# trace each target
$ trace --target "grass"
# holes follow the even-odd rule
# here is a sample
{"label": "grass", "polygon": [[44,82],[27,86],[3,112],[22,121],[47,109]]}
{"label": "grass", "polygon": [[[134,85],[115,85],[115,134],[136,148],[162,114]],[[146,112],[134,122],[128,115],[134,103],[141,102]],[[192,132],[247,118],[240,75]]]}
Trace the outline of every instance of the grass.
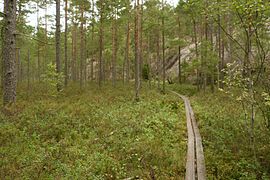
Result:
{"label": "grass", "polygon": [[142,89],[141,102],[133,102],[133,87],[125,87],[120,85],[115,89],[107,85],[100,89],[94,85],[90,85],[81,92],[76,85],[72,85],[64,91],[58,94],[47,88],[38,85],[34,85],[31,93],[27,93],[24,86],[19,88],[18,101],[15,106],[0,113],[0,154],[1,160],[0,165],[1,179],[102,179],[115,179],[134,178],[149,179],[151,175],[159,179],[183,179],[185,171],[186,133],[184,107],[177,97],[166,95],[162,96],[156,90]]}

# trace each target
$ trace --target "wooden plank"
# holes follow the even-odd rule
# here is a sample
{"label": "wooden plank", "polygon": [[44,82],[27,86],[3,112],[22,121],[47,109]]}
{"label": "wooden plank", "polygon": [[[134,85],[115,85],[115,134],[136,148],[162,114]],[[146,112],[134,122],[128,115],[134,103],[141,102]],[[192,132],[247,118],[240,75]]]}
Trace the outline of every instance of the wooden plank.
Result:
{"label": "wooden plank", "polygon": [[188,100],[190,115],[190,116],[192,123],[194,132],[196,149],[196,160],[197,172],[197,176],[198,180],[206,180],[206,173],[205,162],[203,148],[201,136],[199,130],[197,123],[195,119],[194,113],[191,107],[189,100]]}
{"label": "wooden plank", "polygon": [[188,180],[196,180],[194,179],[202,180],[206,180],[206,172],[204,155],[201,136],[199,132],[199,130],[190,102],[188,98],[177,93],[173,91],[170,91],[174,94],[175,94],[181,98],[182,98],[185,104],[186,116],[187,123],[188,137],[188,144],[186,168],[186,175],[185,179]]}
{"label": "wooden plank", "polygon": [[195,147],[194,136],[191,119],[189,111],[187,99],[184,97],[182,97],[185,103],[186,115],[187,124],[188,138],[187,154],[186,169],[186,180],[195,180],[195,173],[196,175],[195,168]]}

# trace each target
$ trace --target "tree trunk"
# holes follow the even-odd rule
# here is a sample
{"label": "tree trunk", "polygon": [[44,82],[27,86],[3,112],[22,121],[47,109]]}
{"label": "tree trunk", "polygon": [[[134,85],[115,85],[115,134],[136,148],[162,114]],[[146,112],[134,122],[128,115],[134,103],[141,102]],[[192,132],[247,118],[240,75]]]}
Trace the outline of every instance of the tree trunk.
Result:
{"label": "tree trunk", "polygon": [[48,29],[47,20],[47,0],[45,0],[45,33],[44,31],[45,35],[45,39],[44,54],[44,69],[48,68],[46,67],[47,65],[47,48],[48,38],[47,33],[48,35],[47,31],[48,33],[47,27]]}
{"label": "tree trunk", "polygon": [[40,73],[41,70],[40,65],[40,49],[38,48],[40,48],[38,45],[37,54],[38,58],[37,56],[38,64],[38,81],[40,82],[41,79],[40,78],[41,71]]}
{"label": "tree trunk", "polygon": [[17,74],[17,80],[20,81],[22,80],[21,67],[21,50],[22,49],[18,48],[18,59]]}
{"label": "tree trunk", "polygon": [[[40,81],[40,70],[41,72],[40,63],[40,44],[38,41],[37,46],[37,60],[38,66],[37,70],[38,72],[37,73],[39,83]],[[39,32],[39,7],[37,2],[37,35]],[[18,74],[17,75],[18,77]]]}
{"label": "tree trunk", "polygon": [[[213,23],[211,23],[211,25],[209,29],[210,29],[209,32],[210,30],[209,34],[210,32],[210,40],[211,44],[210,51],[212,51],[213,54],[215,50],[214,47],[214,39],[213,35],[214,31]],[[215,73],[214,75],[215,71],[215,68],[211,68],[210,71],[211,69],[210,75],[211,83],[210,81],[211,85],[211,92],[214,93],[215,89]]]}
{"label": "tree trunk", "polygon": [[67,49],[68,51],[67,43],[68,27],[68,22],[67,24],[68,18],[68,0],[65,0],[65,70],[64,68],[65,74],[64,72],[65,76],[65,86],[67,86],[68,82],[68,56],[67,52],[68,54]]}
{"label": "tree trunk", "polygon": [[223,89],[224,87],[224,82],[223,84],[224,79],[224,75],[223,71],[224,65],[224,58],[222,54],[222,53],[224,46],[224,41],[221,36],[221,18],[219,13],[218,16],[218,25],[219,23],[218,30],[218,47],[219,63],[219,73],[218,71],[219,77],[218,88],[219,88]]}
{"label": "tree trunk", "polygon": [[[207,56],[207,48],[206,46],[206,51],[204,55],[204,57],[202,57],[202,67],[203,71],[202,76],[203,88],[204,92],[206,91],[207,81],[207,75],[205,67],[206,69],[206,61],[205,63]],[[204,30],[205,36],[205,41],[208,42],[208,17],[209,16],[205,15],[205,32]],[[208,4],[207,1],[206,4]]]}
{"label": "tree trunk", "polygon": [[[196,59],[199,60],[198,44],[197,31],[197,26],[195,18],[192,18],[193,24],[194,41],[195,47],[195,51]],[[197,82],[197,89],[199,92],[200,88],[200,79],[201,73],[199,69],[199,67],[197,67],[196,74],[197,78],[196,82],[197,80],[196,84]]]}
{"label": "tree trunk", "polygon": [[[94,49],[92,46],[91,53],[91,67],[90,78],[92,82],[94,79]],[[95,21],[94,14],[94,0],[92,0],[92,26],[91,24],[92,28],[91,26],[92,30],[90,31],[92,31],[91,38],[93,44],[94,42],[94,19]]]}
{"label": "tree trunk", "polygon": [[130,78],[130,61],[129,57],[130,45],[130,23],[128,19],[127,30],[126,45],[125,60],[125,65],[127,65],[123,68],[126,68],[126,81],[129,82]]}
{"label": "tree trunk", "polygon": [[164,17],[164,0],[162,0],[162,16],[163,14],[162,21],[162,69],[163,75],[162,73],[163,79],[163,81],[162,92],[165,93],[165,86],[166,76],[165,61],[165,24],[164,20],[165,22]]}
{"label": "tree trunk", "polygon": [[103,79],[103,74],[104,76],[103,69],[104,71],[103,58],[103,19],[104,21],[103,16],[103,5],[104,7],[103,2],[104,4],[103,0],[101,0],[100,18],[99,37],[99,76],[98,81],[99,83],[99,87],[101,87]]}
{"label": "tree trunk", "polygon": [[30,91],[30,51],[28,48],[27,62],[27,93],[29,97]]}
{"label": "tree trunk", "polygon": [[[178,48],[178,64],[179,68],[178,66],[179,70],[178,68],[179,71],[178,76],[178,81],[180,85],[182,82],[182,75],[181,60],[181,45],[179,45]],[[179,27],[178,32],[178,38],[180,42],[181,36],[181,24],[179,14],[178,16],[178,29]]]}
{"label": "tree trunk", "polygon": [[160,57],[160,32],[159,25],[159,21],[158,21],[157,40],[157,74],[158,88],[160,91],[160,75],[161,67],[160,69],[161,64]]}
{"label": "tree trunk", "polygon": [[[57,75],[60,75],[61,69],[61,62],[60,57],[61,53],[60,42],[61,42],[60,35],[60,0],[56,0],[56,34],[55,32],[56,40],[56,71]],[[57,91],[60,91],[61,89],[61,85],[58,81],[57,86]]]}
{"label": "tree trunk", "polygon": [[130,76],[129,78],[130,66],[129,57],[130,41],[130,25],[129,20],[128,18],[127,27],[127,31],[126,42],[125,57],[123,71],[123,79],[124,83],[127,82],[129,82]]}
{"label": "tree trunk", "polygon": [[76,23],[73,22],[73,26],[72,39],[72,63],[71,61],[72,80],[75,82],[77,79],[76,65],[77,61],[77,27]]}
{"label": "tree trunk", "polygon": [[148,75],[149,87],[151,88],[152,73],[151,66],[151,53],[150,49],[151,43],[151,37],[149,32],[148,35],[148,46],[147,44],[148,48],[147,53],[147,57],[148,61],[147,59],[148,69]]}
{"label": "tree trunk", "polygon": [[16,86],[17,82],[16,75],[16,35],[15,37],[16,29],[16,0],[4,0],[4,11],[5,15],[4,22],[4,27],[2,32],[3,34],[3,44],[2,48],[3,52],[2,51],[3,57],[3,104],[6,105],[11,103],[15,103],[16,99]]}
{"label": "tree trunk", "polygon": [[140,81],[140,56],[141,58],[140,51],[141,53],[140,46],[140,36],[139,32],[140,30],[139,26],[140,22],[139,12],[140,0],[137,0],[137,5],[135,0],[135,4],[136,11],[135,20],[135,100],[138,101],[139,101],[139,97]]}
{"label": "tree trunk", "polygon": [[80,87],[82,90],[83,82],[83,67],[84,57],[85,59],[84,54],[84,8],[81,7],[80,9],[81,13],[80,32],[81,43],[80,41]]}
{"label": "tree trunk", "polygon": [[141,80],[143,79],[142,75],[143,65],[144,65],[143,58],[143,47],[142,49],[143,43],[143,0],[141,0],[141,5],[137,5],[139,6],[139,17],[138,21],[139,21],[138,27],[139,39],[140,53],[139,51],[140,56],[139,66],[140,72],[139,70],[140,75],[139,73],[140,79],[140,89],[141,87]]}
{"label": "tree trunk", "polygon": [[114,88],[116,85],[116,57],[117,53],[116,46],[116,37],[117,39],[116,34],[116,14],[112,15],[114,16],[112,22],[112,84]]}

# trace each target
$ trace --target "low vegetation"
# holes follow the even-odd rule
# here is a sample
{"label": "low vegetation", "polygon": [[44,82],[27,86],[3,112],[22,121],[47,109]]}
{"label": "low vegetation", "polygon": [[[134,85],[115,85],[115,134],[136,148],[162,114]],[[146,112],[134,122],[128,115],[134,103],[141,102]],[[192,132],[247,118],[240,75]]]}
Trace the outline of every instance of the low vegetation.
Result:
{"label": "low vegetation", "polygon": [[101,89],[93,85],[89,86],[86,91],[80,91],[78,87],[74,85],[57,95],[47,88],[35,86],[31,91],[31,96],[27,97],[22,86],[19,93],[20,99],[15,106],[0,114],[1,122],[0,130],[1,156],[1,179],[46,179],[65,178],[112,179],[121,179],[135,177],[146,179],[154,176],[160,179],[180,179],[184,177],[185,169],[186,137],[186,130],[184,108],[177,97],[168,95],[162,96],[155,90],[142,90],[141,101],[136,103],[133,100],[132,88],[125,88],[119,85],[117,89],[111,90],[110,85]]}
{"label": "low vegetation", "polygon": [[249,119],[246,119],[244,111],[240,102],[235,98],[224,92],[215,92],[214,94],[210,93],[196,92],[196,87],[185,85],[180,87],[175,85],[171,88],[183,94],[191,95],[191,101],[203,140],[204,150],[206,162],[207,173],[208,179],[266,179],[270,179],[270,132],[259,110],[258,109],[255,117],[256,123],[254,129],[255,145],[251,141],[251,128]]}

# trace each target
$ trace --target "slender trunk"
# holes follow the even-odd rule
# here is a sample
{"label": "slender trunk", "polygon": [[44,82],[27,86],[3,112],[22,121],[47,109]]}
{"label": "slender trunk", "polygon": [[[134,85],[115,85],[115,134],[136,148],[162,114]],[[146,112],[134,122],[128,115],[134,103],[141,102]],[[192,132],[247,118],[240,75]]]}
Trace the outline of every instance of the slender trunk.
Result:
{"label": "slender trunk", "polygon": [[250,111],[251,111],[250,117],[251,129],[251,144],[254,157],[255,162],[256,161],[256,157],[255,142],[254,128],[255,118],[255,105],[253,101],[255,101],[253,85],[252,72],[251,74],[252,69],[251,62],[250,63],[251,59],[252,38],[251,40],[252,32],[251,25],[249,25],[249,26],[246,30],[246,44],[245,63],[244,69],[245,77],[246,75],[249,80],[248,81],[247,87],[248,85],[249,95],[250,95],[252,99],[251,103],[251,107]]}
{"label": "slender trunk", "polygon": [[[94,79],[94,50],[92,46],[91,53],[91,69],[90,76],[92,82]],[[94,43],[94,19],[95,21],[94,14],[94,0],[92,0],[92,31],[91,38],[92,42],[90,43]]]}
{"label": "slender trunk", "polygon": [[151,41],[151,37],[149,32],[148,34],[148,44],[147,57],[148,61],[147,59],[148,69],[148,75],[149,87],[151,88],[152,73],[151,68],[151,54],[150,47],[151,43],[150,45]]}
{"label": "slender trunk", "polygon": [[[205,52],[206,51],[203,58],[204,58],[206,59],[202,59],[202,63],[203,75],[203,89],[205,93],[206,90],[207,82],[207,78],[206,65],[206,61],[205,63],[207,56],[207,46],[206,48]],[[204,31],[205,35],[205,40],[207,44],[208,42],[208,17],[206,14],[205,19],[205,33]]]}
{"label": "slender trunk", "polygon": [[182,82],[182,70],[181,65],[182,67],[181,62],[181,46],[178,46],[178,72],[179,70],[178,75],[178,81],[180,85]]}
{"label": "slender trunk", "polygon": [[40,70],[41,72],[40,63],[40,50],[38,45],[37,54],[38,58],[37,56],[38,64],[38,80],[40,83],[40,73],[41,75]]}
{"label": "slender trunk", "polygon": [[162,22],[162,61],[163,77],[163,81],[162,92],[165,93],[165,86],[166,76],[165,61],[165,26],[164,11],[164,0],[162,0],[162,15],[163,13]]}
{"label": "slender trunk", "polygon": [[[47,31],[48,33],[48,29],[47,16],[47,0],[45,0],[45,39],[44,54],[44,67],[46,70],[47,66],[46,68],[47,64],[47,49],[48,37],[47,33],[48,35]],[[54,61],[51,62],[54,64]]]}
{"label": "slender trunk", "polygon": [[143,43],[143,0],[141,0],[141,5],[139,5],[139,17],[138,21],[139,21],[138,27],[139,39],[140,53],[139,51],[140,57],[139,65],[140,71],[139,70],[140,75],[139,73],[140,79],[140,89],[141,87],[141,82],[143,78],[142,76],[143,64],[144,66],[143,57],[143,47],[142,49]]}
{"label": "slender trunk", "polygon": [[28,48],[27,62],[27,92],[29,96],[30,93],[30,51]]}
{"label": "slender trunk", "polygon": [[129,57],[130,45],[130,23],[128,19],[127,30],[126,44],[126,48],[125,57],[126,67],[123,68],[126,68],[126,81],[129,82],[130,78],[130,61]]}
{"label": "slender trunk", "polygon": [[[199,60],[198,44],[197,36],[197,32],[196,21],[193,17],[192,22],[193,20],[193,29],[194,37],[195,51],[196,59]],[[197,89],[199,92],[200,88],[200,73],[201,73],[199,69],[199,68],[198,66],[196,71],[197,77],[197,83],[196,81],[197,85]]]}
{"label": "slender trunk", "polygon": [[[55,32],[56,40],[56,72],[59,77],[61,70],[61,61],[60,57],[61,51],[60,44],[61,46],[60,41],[61,43],[60,35],[61,31],[60,33],[60,0],[56,0],[56,34]],[[61,86],[60,82],[57,82],[57,91],[60,91],[61,90]]]}
{"label": "slender trunk", "polygon": [[[178,69],[179,67],[178,71],[179,69],[178,76],[178,81],[180,85],[182,82],[182,75],[181,60],[181,45],[179,45],[178,48]],[[178,32],[178,38],[180,42],[181,36],[181,25],[180,18],[178,15],[178,29],[179,27]]]}
{"label": "slender trunk", "polygon": [[[224,65],[224,58],[222,56],[222,50],[224,47],[223,40],[221,36],[221,18],[219,13],[218,16],[218,26],[219,24],[218,29],[218,47],[219,63],[219,72],[218,70],[219,77],[218,88],[224,89],[222,88],[224,88],[224,82],[223,84],[224,79],[224,75],[223,71]],[[219,0],[218,1],[219,3]],[[219,12],[219,9],[218,10]]]}
{"label": "slender trunk", "polygon": [[[160,59],[160,30],[158,26],[157,35],[157,74],[158,88],[160,91],[160,75],[161,67],[160,69],[161,64]],[[158,23],[159,25],[159,22]]]}
{"label": "slender trunk", "polygon": [[18,48],[18,62],[17,73],[17,77],[18,81],[21,81],[22,80],[21,67],[21,50],[22,49]]}
{"label": "slender trunk", "polygon": [[76,79],[75,78],[76,74],[75,76],[76,72],[75,74],[75,25],[73,21],[72,39],[72,53],[71,68],[71,77],[74,82],[75,82]]}
{"label": "slender trunk", "polygon": [[104,6],[103,4],[103,0],[101,0],[100,18],[99,36],[99,87],[101,87],[103,79],[103,68],[104,70],[103,63],[103,10]]}
{"label": "slender trunk", "polygon": [[[85,52],[84,50],[84,84],[85,82],[85,85],[88,80],[88,73],[87,64],[88,66],[87,62],[89,54],[88,48]],[[84,41],[84,47],[86,50],[87,46],[87,41],[85,36]],[[84,33],[86,37],[86,32],[84,32]]]}
{"label": "slender trunk", "polygon": [[141,53],[140,46],[140,37],[139,32],[140,28],[139,27],[140,21],[139,12],[140,0],[137,0],[137,5],[135,0],[135,4],[136,11],[135,20],[135,100],[138,101],[139,101],[139,97],[140,81],[140,56],[141,58],[140,51]]}
{"label": "slender trunk", "polygon": [[84,54],[84,9],[82,8],[80,8],[81,12],[80,33],[81,42],[80,43],[80,87],[82,90],[83,82],[83,67],[84,57],[85,59]]}
{"label": "slender trunk", "polygon": [[64,70],[65,78],[65,86],[67,86],[68,82],[68,54],[66,53],[68,53],[67,49],[68,51],[67,43],[68,27],[68,22],[67,24],[68,18],[68,0],[65,0],[65,66]]}
{"label": "slender trunk", "polygon": [[[232,56],[233,56],[232,54],[233,42],[230,37],[227,38],[228,44],[228,57],[230,64],[232,61]],[[231,12],[229,12],[228,15],[228,32],[229,34],[233,34],[233,31],[232,18]]]}
{"label": "slender trunk", "polygon": [[[37,54],[38,68],[37,67],[38,71],[37,69],[38,73],[37,71],[38,80],[40,83],[40,68],[41,70],[40,65],[40,45],[38,41],[37,46]],[[39,34],[39,7],[37,2],[37,34]],[[18,77],[18,74],[17,75]]]}
{"label": "slender trunk", "polygon": [[[215,68],[211,68],[210,71],[211,87],[211,92],[214,93],[215,89],[214,82],[215,84],[215,77],[214,72],[215,74]],[[210,33],[210,40],[211,44],[210,51],[212,51],[213,54],[215,50],[214,49],[214,43],[213,32],[214,30],[213,23],[211,23],[210,30],[209,29]]]}
{"label": "slender trunk", "polygon": [[114,88],[116,85],[116,53],[117,55],[116,48],[116,18],[115,16],[117,15],[114,15],[112,22],[112,84]]}
{"label": "slender trunk", "polygon": [[221,48],[221,65],[220,69],[221,67],[220,78],[220,88],[222,88],[223,90],[224,86],[224,75],[225,77],[224,73],[223,69],[224,71],[225,61],[225,44],[224,39],[222,39]]}
{"label": "slender trunk", "polygon": [[84,37],[84,55],[83,68],[84,76],[83,74],[84,78],[84,82],[86,85],[87,79],[87,73],[88,75],[87,70],[87,63],[89,52],[87,45],[87,39],[86,30],[87,24],[86,26],[86,21],[84,21],[85,25],[84,32],[83,31]]}
{"label": "slender trunk", "polygon": [[5,15],[3,29],[2,34],[3,32],[3,44],[2,48],[3,68],[3,104],[6,105],[11,103],[15,103],[16,99],[16,88],[17,84],[16,69],[16,39],[15,35],[16,29],[16,1],[14,0],[4,0],[4,11]]}

